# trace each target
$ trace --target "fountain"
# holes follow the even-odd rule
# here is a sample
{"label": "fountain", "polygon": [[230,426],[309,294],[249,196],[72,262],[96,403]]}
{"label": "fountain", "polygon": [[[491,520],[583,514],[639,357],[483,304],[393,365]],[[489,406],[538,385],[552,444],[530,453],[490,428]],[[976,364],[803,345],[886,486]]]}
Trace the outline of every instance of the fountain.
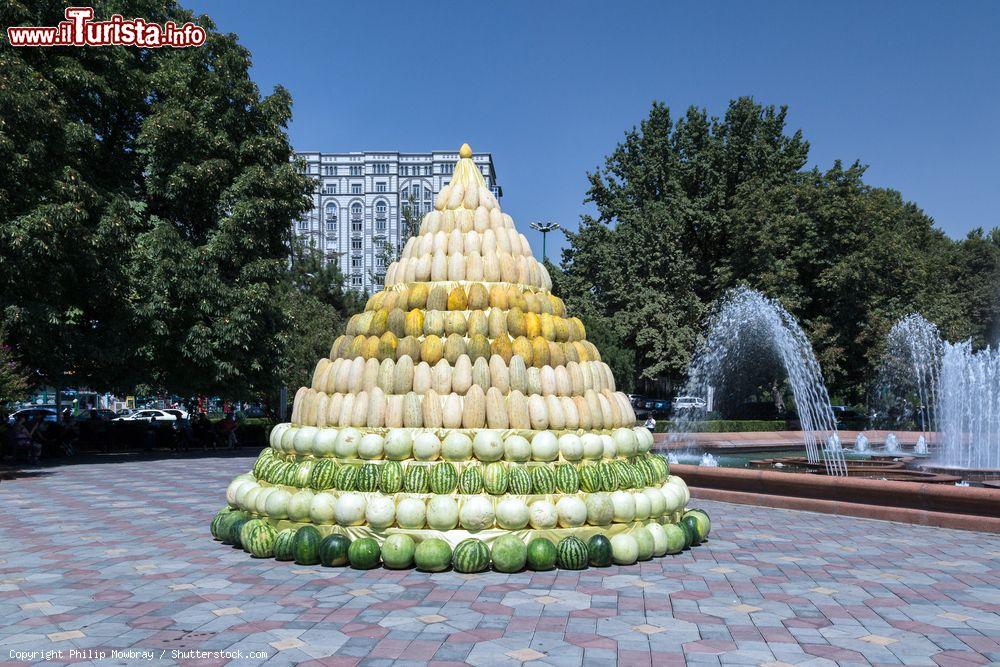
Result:
{"label": "fountain", "polygon": [[891,454],[898,453],[902,450],[901,449],[898,438],[895,433],[888,433],[886,436],[884,446],[886,452]]}
{"label": "fountain", "polygon": [[914,453],[922,455],[926,455],[928,452],[927,439],[922,433],[918,438],[914,448]]}
{"label": "fountain", "polygon": [[855,452],[863,453],[869,451],[870,445],[869,439],[862,433],[858,433],[855,439],[855,446],[854,448]]}
{"label": "fountain", "polygon": [[[691,396],[710,396],[710,388],[719,388],[737,376],[737,366],[773,359],[785,370],[798,414],[809,464],[822,464],[830,475],[847,475],[847,469],[837,433],[835,420],[819,364],[803,331],[789,312],[778,303],[759,292],[745,288],[737,288],[726,296],[710,324],[707,336],[691,363],[685,394]],[[670,437],[674,441],[684,441],[693,415],[678,419]]]}
{"label": "fountain", "polygon": [[937,327],[920,315],[911,314],[895,324],[888,335],[882,375],[893,377],[888,382],[893,398],[906,401],[905,393],[914,392],[918,403],[916,416],[920,429],[925,433],[934,431],[936,427],[936,397],[938,388],[942,350],[942,341]]}
{"label": "fountain", "polygon": [[718,467],[719,465],[718,460],[710,453],[706,452],[702,457],[698,465],[705,467]]}
{"label": "fountain", "polygon": [[947,467],[1000,470],[1000,350],[988,347],[977,352],[972,350],[971,341],[956,344],[944,343],[938,392],[939,461]]}

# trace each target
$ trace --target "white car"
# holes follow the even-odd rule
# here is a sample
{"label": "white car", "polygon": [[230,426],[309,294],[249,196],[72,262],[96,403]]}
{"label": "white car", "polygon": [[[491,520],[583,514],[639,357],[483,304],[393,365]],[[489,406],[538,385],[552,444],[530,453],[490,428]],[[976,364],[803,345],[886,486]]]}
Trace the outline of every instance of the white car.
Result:
{"label": "white car", "polygon": [[139,410],[132,414],[116,418],[114,421],[150,421],[154,419],[157,421],[175,421],[179,418],[175,415],[163,410],[150,409]]}
{"label": "white car", "polygon": [[703,398],[692,396],[677,396],[672,403],[672,408],[674,412],[692,410],[703,410],[707,407],[707,403]]}

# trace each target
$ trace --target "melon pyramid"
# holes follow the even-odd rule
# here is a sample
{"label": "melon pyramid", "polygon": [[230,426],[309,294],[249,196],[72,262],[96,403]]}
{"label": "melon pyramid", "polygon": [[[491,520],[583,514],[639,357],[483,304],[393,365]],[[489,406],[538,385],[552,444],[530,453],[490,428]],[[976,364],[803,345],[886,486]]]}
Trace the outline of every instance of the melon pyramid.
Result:
{"label": "melon pyramid", "polygon": [[464,144],[451,179],[387,273],[385,289],[369,298],[365,311],[351,317],[345,334],[336,339],[328,357],[318,361],[310,386],[297,391],[290,423],[277,425],[251,472],[237,477],[227,489],[228,506],[213,520],[213,535],[240,544],[253,555],[362,567],[415,565],[428,570],[480,571],[491,564],[500,571],[557,566],[576,569],[675,553],[698,532],[708,535],[707,515],[678,525],[690,496],[683,480],[669,475],[667,461],[651,451],[653,435],[639,426],[627,396],[616,390],[613,374],[591,342],[580,319],[568,315],[564,302],[550,292],[552,280],[509,215],[503,213],[471,158],[472,150]]}

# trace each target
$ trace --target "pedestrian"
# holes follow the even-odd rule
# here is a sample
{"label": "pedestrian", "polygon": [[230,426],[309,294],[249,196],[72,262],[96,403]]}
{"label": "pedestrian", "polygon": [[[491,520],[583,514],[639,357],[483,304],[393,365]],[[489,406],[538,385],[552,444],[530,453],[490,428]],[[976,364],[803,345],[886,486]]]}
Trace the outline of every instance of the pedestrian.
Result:
{"label": "pedestrian", "polygon": [[656,421],[653,415],[650,413],[643,426],[651,432],[655,432],[656,426]]}
{"label": "pedestrian", "polygon": [[30,463],[37,464],[41,453],[41,443],[34,439],[34,431],[38,425],[31,427],[26,423],[25,418],[22,416],[17,419],[11,433],[11,443],[16,455],[23,452],[27,455]]}

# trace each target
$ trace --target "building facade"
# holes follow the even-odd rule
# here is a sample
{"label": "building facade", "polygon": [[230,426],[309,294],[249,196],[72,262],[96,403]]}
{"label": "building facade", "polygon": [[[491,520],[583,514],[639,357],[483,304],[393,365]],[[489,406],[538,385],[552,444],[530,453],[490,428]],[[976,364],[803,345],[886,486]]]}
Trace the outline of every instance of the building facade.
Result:
{"label": "building facade", "polygon": [[[371,292],[378,288],[386,269],[385,242],[391,244],[395,256],[410,235],[404,216],[405,208],[413,206],[412,219],[418,222],[426,212],[433,210],[435,196],[449,181],[459,156],[457,151],[435,151],[427,153],[403,153],[390,151],[339,153],[297,152],[306,174],[315,179],[312,210],[294,224],[294,235],[321,254],[325,262],[337,261],[349,287]],[[498,184],[491,153],[475,154],[473,158],[498,201],[503,193]]]}

